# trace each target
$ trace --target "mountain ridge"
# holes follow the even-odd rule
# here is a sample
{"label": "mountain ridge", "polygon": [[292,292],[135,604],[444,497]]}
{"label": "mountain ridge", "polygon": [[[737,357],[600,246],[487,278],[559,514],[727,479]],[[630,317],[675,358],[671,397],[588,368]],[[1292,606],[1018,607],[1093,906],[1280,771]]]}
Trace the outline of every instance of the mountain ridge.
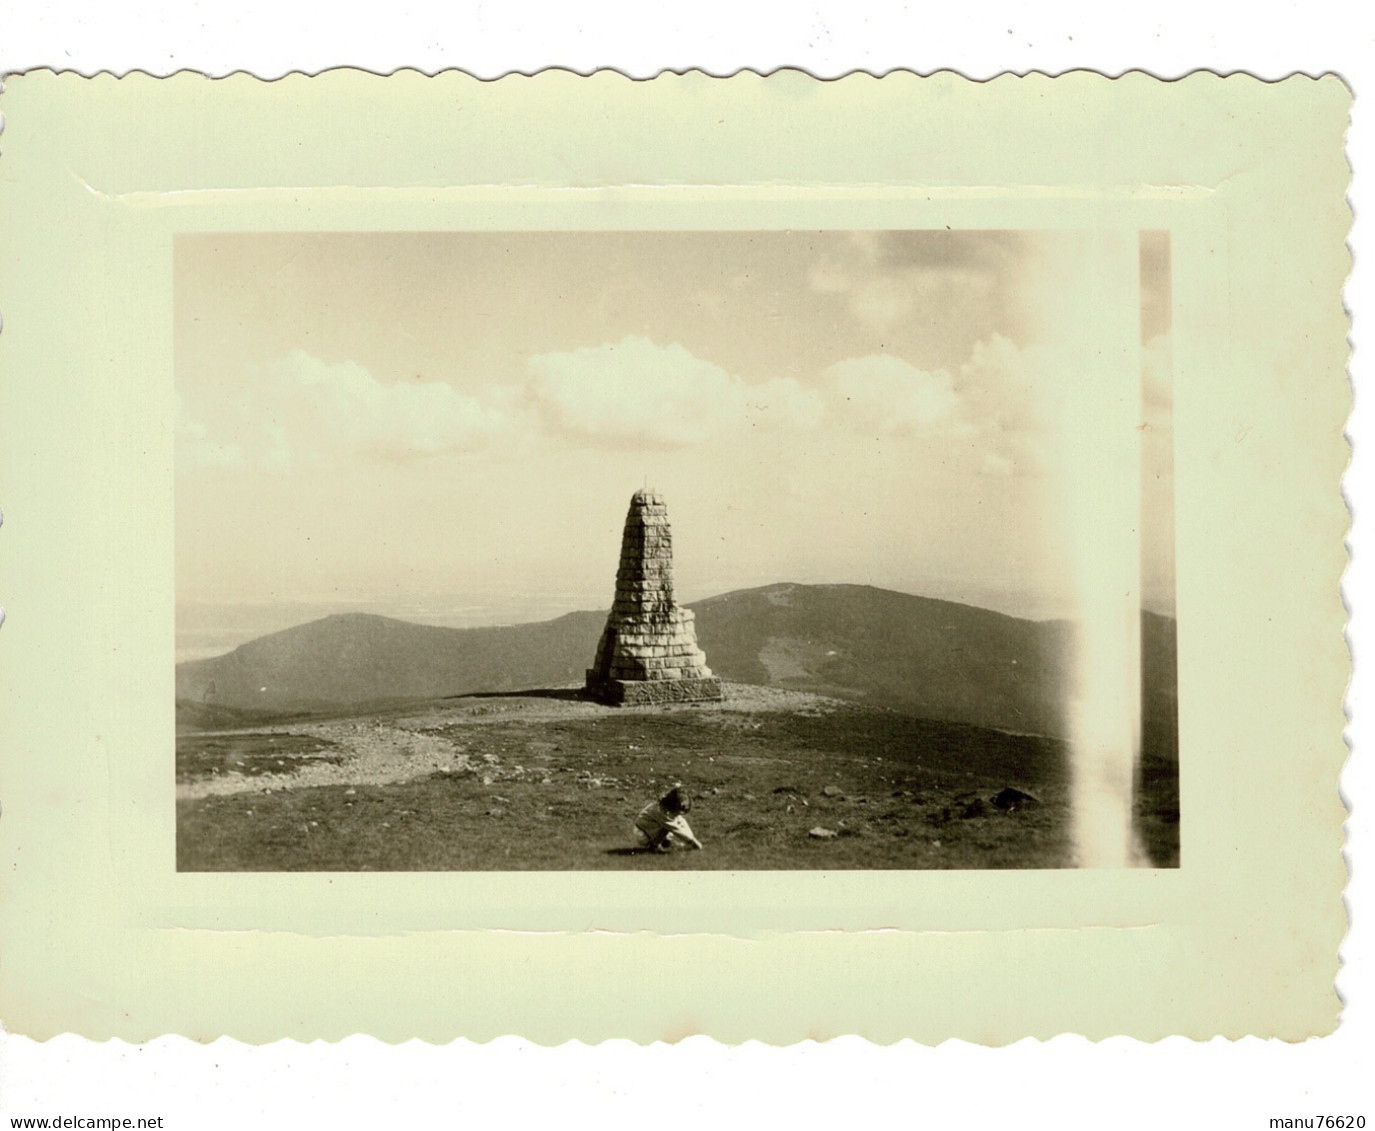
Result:
{"label": "mountain ridge", "polygon": [[[969,605],[863,585],[781,583],[732,591],[687,604],[696,614],[698,639],[713,669],[726,680],[818,692],[920,716],[1038,734],[1061,735],[1065,728],[1060,714],[1071,663],[1072,625],[1064,620],[1033,621]],[[436,698],[478,692],[497,693],[581,683],[605,620],[606,611],[574,611],[544,622],[475,628],[429,626],[364,612],[339,613],[251,640],[224,655],[176,665],[178,712],[193,727],[195,718],[345,709],[382,701]],[[1174,711],[1174,621],[1143,611],[1143,668],[1148,709]]]}

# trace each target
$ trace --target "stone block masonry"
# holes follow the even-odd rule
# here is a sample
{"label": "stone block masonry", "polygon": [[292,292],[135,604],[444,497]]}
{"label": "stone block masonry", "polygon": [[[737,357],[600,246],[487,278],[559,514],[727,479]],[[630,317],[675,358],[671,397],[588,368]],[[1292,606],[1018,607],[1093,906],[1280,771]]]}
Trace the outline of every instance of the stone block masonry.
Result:
{"label": "stone block masonry", "polygon": [[587,670],[586,689],[593,698],[614,705],[722,700],[721,681],[713,676],[697,643],[693,612],[678,607],[674,598],[672,536],[662,496],[656,491],[642,490],[633,494],[625,524],[613,605],[595,655],[593,667]]}

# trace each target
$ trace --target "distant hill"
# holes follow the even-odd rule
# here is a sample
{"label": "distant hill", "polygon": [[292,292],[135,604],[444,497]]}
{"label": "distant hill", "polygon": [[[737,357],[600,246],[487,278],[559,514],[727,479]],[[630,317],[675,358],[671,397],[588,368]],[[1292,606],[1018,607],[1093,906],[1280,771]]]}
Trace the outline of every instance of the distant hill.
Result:
{"label": "distant hill", "polygon": [[357,705],[382,700],[437,697],[476,691],[503,691],[560,684],[583,678],[607,614],[580,611],[544,623],[464,629],[427,626],[370,614],[335,615],[252,640],[224,656],[177,664],[177,700],[232,708],[292,711]]}
{"label": "distant hill", "polygon": [[[1070,626],[1064,621],[1033,622],[973,607],[860,585],[776,585],[725,594],[695,603],[699,641],[715,671],[729,680],[821,692],[927,717],[1040,734],[1063,734],[1060,709],[1069,661]],[[253,640],[224,656],[179,664],[176,676],[179,721],[188,726],[231,725],[236,713],[351,709],[376,702],[565,685],[582,680],[606,617],[604,612],[578,612],[539,624],[467,629],[430,627],[363,613],[334,616]],[[1144,613],[1146,703],[1174,714],[1174,621]]]}
{"label": "distant hill", "polygon": [[1062,622],[1033,622],[965,605],[858,585],[800,585],[784,584],[726,594],[694,604],[700,637],[713,668],[728,678],[845,696],[923,716],[1044,734],[1057,734],[1061,729],[1058,710],[1066,667],[1067,626]]}

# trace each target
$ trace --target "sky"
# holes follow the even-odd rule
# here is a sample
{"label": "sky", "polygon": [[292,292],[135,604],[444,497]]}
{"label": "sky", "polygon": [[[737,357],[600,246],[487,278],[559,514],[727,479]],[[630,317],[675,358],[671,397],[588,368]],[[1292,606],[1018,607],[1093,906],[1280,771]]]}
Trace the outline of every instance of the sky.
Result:
{"label": "sky", "polygon": [[[1056,275],[1086,253],[1082,233],[891,231],[180,234],[175,241],[175,380],[178,408],[176,561],[180,648],[208,651],[336,609],[359,608],[446,624],[511,623],[609,604],[628,497],[644,484],[664,491],[674,529],[679,596],[686,600],[778,581],[864,583],[1037,617],[1069,615],[1073,604],[1059,538],[1044,378],[1035,363]],[[1138,275],[1122,282],[1140,325],[1146,431],[1143,506],[1153,514],[1169,506],[1169,238],[1141,237]],[[1172,560],[1158,521],[1142,556],[1146,604],[1172,604]]]}

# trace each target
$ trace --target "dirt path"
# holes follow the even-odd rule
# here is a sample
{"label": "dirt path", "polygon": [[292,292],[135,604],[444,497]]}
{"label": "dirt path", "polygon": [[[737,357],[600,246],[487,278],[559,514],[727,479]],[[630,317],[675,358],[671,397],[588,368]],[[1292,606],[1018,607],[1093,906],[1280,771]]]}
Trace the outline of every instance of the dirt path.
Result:
{"label": "dirt path", "polygon": [[295,724],[238,733],[249,734],[278,734],[322,740],[344,756],[339,762],[307,762],[291,772],[251,775],[231,773],[177,785],[177,799],[189,800],[247,792],[263,792],[305,786],[338,785],[378,785],[405,781],[439,772],[460,772],[474,768],[461,745],[399,725],[362,721],[353,722]]}
{"label": "dirt path", "polygon": [[217,738],[268,738],[286,736],[319,742],[329,753],[329,759],[303,760],[286,772],[248,773],[230,772],[177,783],[177,800],[197,800],[209,797],[317,786],[372,786],[406,782],[438,773],[476,772],[496,764],[493,754],[475,755],[460,737],[464,728],[482,728],[484,724],[535,723],[639,714],[661,714],[689,711],[725,726],[739,726],[747,715],[786,708],[803,714],[825,712],[839,704],[820,695],[732,684],[729,701],[721,705],[675,705],[667,707],[609,708],[581,700],[550,697],[470,697],[385,717],[294,723],[182,735],[182,743]]}

